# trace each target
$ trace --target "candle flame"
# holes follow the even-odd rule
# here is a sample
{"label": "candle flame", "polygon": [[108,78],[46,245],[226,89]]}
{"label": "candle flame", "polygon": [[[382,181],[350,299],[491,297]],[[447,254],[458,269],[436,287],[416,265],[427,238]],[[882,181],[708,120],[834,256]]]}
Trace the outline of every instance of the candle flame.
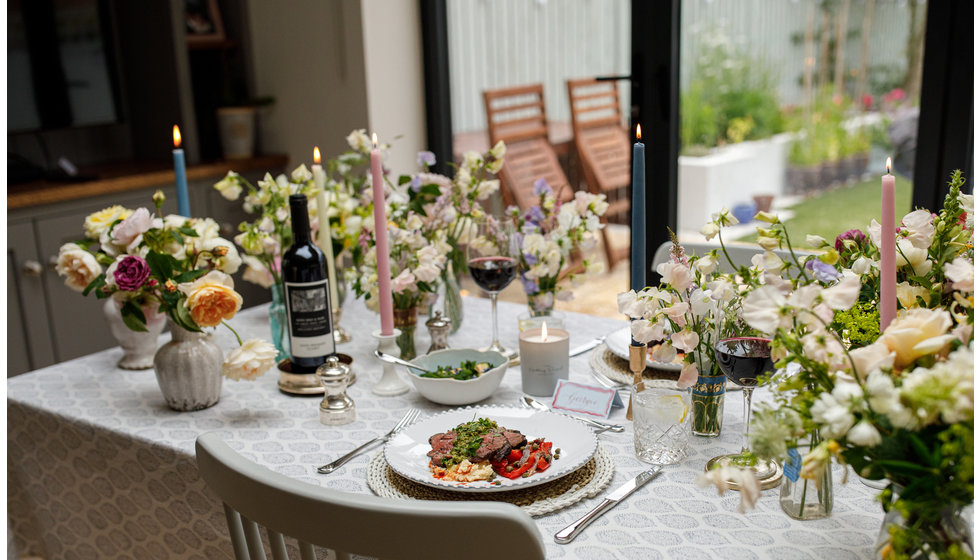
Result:
{"label": "candle flame", "polygon": [[372,142],[374,147],[377,148],[378,144],[377,134],[376,133],[372,133]]}
{"label": "candle flame", "polygon": [[548,335],[546,322],[542,322],[541,336],[542,340],[542,341],[546,341]]}
{"label": "candle flame", "polygon": [[641,133],[641,127],[639,123],[638,122],[636,129],[636,139],[639,140],[642,138]]}
{"label": "candle flame", "polygon": [[314,164],[320,164],[321,162],[321,155],[318,146],[314,146],[313,156]]}
{"label": "candle flame", "polygon": [[181,134],[178,126],[175,124],[173,127],[173,140],[175,148],[179,148],[181,144]]}
{"label": "candle flame", "polygon": [[886,173],[889,174],[891,173],[892,162],[890,157],[888,157],[886,161]]}

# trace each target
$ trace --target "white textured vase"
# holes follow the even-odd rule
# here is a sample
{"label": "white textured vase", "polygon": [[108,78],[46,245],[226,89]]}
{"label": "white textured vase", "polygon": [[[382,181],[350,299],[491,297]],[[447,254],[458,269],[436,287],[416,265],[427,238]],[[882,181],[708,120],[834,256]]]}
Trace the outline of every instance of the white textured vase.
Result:
{"label": "white textured vase", "polygon": [[103,306],[103,311],[111,333],[123,351],[123,356],[117,364],[119,368],[130,370],[152,369],[159,336],[166,324],[166,315],[157,313],[153,306],[147,306],[142,308],[146,321],[147,332],[132,331],[124,322],[121,315],[122,302],[110,297]]}
{"label": "white textured vase", "polygon": [[185,329],[168,319],[172,340],[160,347],[154,358],[153,363],[158,383],[168,406],[176,411],[191,411],[207,408],[217,403],[220,397],[222,381],[223,352],[210,334],[193,332]]}

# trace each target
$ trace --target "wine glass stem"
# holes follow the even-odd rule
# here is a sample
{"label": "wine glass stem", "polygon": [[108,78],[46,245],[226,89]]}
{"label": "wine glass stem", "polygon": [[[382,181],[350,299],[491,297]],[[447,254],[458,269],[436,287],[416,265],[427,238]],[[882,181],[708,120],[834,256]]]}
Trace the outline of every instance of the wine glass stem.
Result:
{"label": "wine glass stem", "polygon": [[497,309],[497,299],[498,293],[495,291],[489,293],[491,302],[492,320],[492,340],[490,348],[496,348],[500,346],[498,339]]}
{"label": "wine glass stem", "polygon": [[751,401],[753,389],[752,387],[743,387],[743,413],[745,429],[743,446],[742,451],[747,453],[750,449],[749,431],[751,416]]}

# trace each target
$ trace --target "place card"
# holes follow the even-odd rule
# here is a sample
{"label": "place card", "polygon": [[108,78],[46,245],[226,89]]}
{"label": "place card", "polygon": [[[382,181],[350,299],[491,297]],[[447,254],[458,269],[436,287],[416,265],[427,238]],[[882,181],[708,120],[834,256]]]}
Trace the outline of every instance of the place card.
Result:
{"label": "place card", "polygon": [[612,407],[620,408],[624,406],[617,390],[573,382],[562,378],[558,383],[551,404],[552,409],[604,419],[608,417]]}

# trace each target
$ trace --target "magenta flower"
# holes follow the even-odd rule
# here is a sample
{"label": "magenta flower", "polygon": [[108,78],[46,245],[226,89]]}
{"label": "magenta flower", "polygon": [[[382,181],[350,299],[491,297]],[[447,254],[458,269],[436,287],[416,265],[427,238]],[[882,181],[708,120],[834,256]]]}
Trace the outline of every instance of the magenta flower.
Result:
{"label": "magenta flower", "polygon": [[845,245],[844,246],[845,241],[852,240],[857,243],[859,247],[867,243],[867,238],[861,230],[857,229],[852,229],[844,232],[837,236],[835,243],[835,249],[839,252],[843,252]]}
{"label": "magenta flower", "polygon": [[150,273],[150,268],[146,261],[142,257],[134,255],[128,255],[117,262],[117,266],[113,272],[113,277],[120,290],[127,291],[135,291],[142,287],[149,277]]}

